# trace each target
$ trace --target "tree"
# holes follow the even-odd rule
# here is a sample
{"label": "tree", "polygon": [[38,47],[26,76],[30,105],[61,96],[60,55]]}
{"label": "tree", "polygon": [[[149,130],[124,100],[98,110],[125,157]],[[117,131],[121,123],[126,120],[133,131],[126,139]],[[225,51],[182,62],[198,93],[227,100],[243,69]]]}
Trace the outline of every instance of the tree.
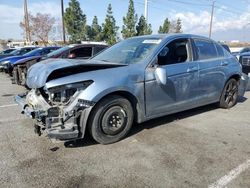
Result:
{"label": "tree", "polygon": [[145,17],[142,15],[141,16],[139,19],[139,21],[136,27],[136,35],[138,36],[143,35],[152,34],[151,24],[147,24]]}
{"label": "tree", "polygon": [[97,16],[94,16],[91,27],[91,40],[97,41],[101,41],[101,36],[102,28],[98,23],[98,21]]}
{"label": "tree", "polygon": [[181,33],[182,32],[181,28],[182,28],[181,20],[179,18],[176,20],[171,21],[170,25],[170,29],[169,32],[174,33]]}
{"label": "tree", "polygon": [[72,42],[76,42],[80,40],[84,40],[87,38],[86,33],[87,28],[86,27],[86,15],[84,14],[83,13],[80,7],[80,5],[78,1],[76,0],[71,0],[69,3],[69,7],[67,8],[66,9],[64,16],[64,21],[67,32],[67,33],[70,37],[70,41]]}
{"label": "tree", "polygon": [[167,17],[164,21],[163,26],[160,26],[158,32],[159,33],[169,33],[170,29],[170,22],[168,18]]}
{"label": "tree", "polygon": [[111,4],[108,5],[107,14],[105,20],[105,22],[103,24],[102,36],[102,40],[106,41],[107,43],[111,45],[115,43],[116,43],[117,37],[117,33],[118,27],[116,25],[116,21],[112,14],[113,14],[112,9],[112,8]]}
{"label": "tree", "polygon": [[[26,27],[25,22],[25,16],[22,22],[21,21],[19,25],[23,31],[22,35],[24,35],[26,39],[27,42],[29,40],[28,37],[29,39],[28,35],[31,35],[29,36],[32,37],[31,34],[31,30],[30,26],[28,27]],[[31,19],[30,19],[32,15],[29,13],[28,14],[28,21],[29,25],[31,21]],[[30,38],[31,42],[33,40]]]}
{"label": "tree", "polygon": [[180,18],[178,18],[176,22],[175,31],[175,33],[182,33],[182,23]]}
{"label": "tree", "polygon": [[86,40],[93,40],[92,30],[91,26],[87,25],[85,25],[84,30],[84,35],[83,39]]}
{"label": "tree", "polygon": [[123,22],[124,24],[122,28],[122,35],[124,39],[130,37],[135,36],[136,34],[136,26],[137,18],[137,14],[135,14],[134,4],[133,0],[130,0],[129,3],[128,11],[126,17],[123,17]]}
{"label": "tree", "polygon": [[[55,19],[48,14],[45,14],[37,13],[36,16],[29,14],[29,26],[30,32],[33,37],[34,38],[41,41],[45,46],[48,42],[49,34],[55,22]],[[22,22],[21,21],[20,25],[23,29],[24,27],[24,23]]]}

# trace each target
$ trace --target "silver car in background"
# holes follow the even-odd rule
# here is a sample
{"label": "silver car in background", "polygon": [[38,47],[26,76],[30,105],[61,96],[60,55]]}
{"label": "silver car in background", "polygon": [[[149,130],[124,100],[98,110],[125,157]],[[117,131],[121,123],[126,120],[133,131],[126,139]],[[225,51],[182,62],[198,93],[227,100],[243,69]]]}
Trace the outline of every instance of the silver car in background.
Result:
{"label": "silver car in background", "polygon": [[50,139],[69,140],[83,138],[87,129],[97,142],[104,144],[114,143],[124,138],[134,123],[141,123],[148,120],[212,103],[218,103],[221,108],[230,108],[236,104],[238,95],[244,95],[246,83],[245,77],[242,73],[241,66],[235,57],[228,52],[219,44],[205,37],[183,34],[174,34],[170,35],[153,35],[136,37],[124,40],[111,47],[89,60],[66,60],[59,59],[52,63],[41,62],[31,67],[28,72],[27,85],[33,89],[26,94],[15,96],[16,101],[22,106],[22,112],[35,120],[35,128],[38,133],[45,132]]}

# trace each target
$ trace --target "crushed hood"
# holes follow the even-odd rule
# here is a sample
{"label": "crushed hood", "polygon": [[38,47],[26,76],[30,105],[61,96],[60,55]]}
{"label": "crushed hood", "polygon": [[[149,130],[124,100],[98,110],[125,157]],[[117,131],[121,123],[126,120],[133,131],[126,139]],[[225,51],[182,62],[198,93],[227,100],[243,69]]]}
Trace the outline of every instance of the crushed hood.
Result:
{"label": "crushed hood", "polygon": [[48,81],[64,77],[71,75],[85,72],[96,71],[98,70],[111,68],[125,66],[125,64],[118,64],[102,62],[90,60],[79,60],[59,59],[49,59],[42,61],[32,66],[31,67],[28,71],[27,76],[27,86],[30,88],[40,88],[44,86]]}

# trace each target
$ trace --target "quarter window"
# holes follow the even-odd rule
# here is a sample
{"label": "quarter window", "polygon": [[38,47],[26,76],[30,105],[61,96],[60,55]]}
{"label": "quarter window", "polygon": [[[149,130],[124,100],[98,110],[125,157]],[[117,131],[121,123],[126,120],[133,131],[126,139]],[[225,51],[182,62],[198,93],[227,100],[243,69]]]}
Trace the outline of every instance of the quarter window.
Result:
{"label": "quarter window", "polygon": [[212,42],[204,40],[201,40],[195,39],[194,42],[196,48],[197,54],[197,60],[203,60],[215,58],[217,57],[217,53],[214,45]]}
{"label": "quarter window", "polygon": [[220,57],[224,57],[224,50],[222,46],[218,44],[216,44],[216,46],[219,58]]}
{"label": "quarter window", "polygon": [[94,54],[93,52],[94,55],[100,52],[106,48],[106,46],[98,46],[94,48]]}

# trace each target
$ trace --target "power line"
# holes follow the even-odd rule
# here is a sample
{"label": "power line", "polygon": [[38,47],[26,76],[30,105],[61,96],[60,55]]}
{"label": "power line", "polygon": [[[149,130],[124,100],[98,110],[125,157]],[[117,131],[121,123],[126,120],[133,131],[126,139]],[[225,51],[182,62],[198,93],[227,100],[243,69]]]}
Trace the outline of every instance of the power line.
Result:
{"label": "power line", "polygon": [[207,4],[195,3],[188,2],[176,0],[167,0],[169,1],[183,4],[197,6],[207,6],[205,7],[211,6]]}

